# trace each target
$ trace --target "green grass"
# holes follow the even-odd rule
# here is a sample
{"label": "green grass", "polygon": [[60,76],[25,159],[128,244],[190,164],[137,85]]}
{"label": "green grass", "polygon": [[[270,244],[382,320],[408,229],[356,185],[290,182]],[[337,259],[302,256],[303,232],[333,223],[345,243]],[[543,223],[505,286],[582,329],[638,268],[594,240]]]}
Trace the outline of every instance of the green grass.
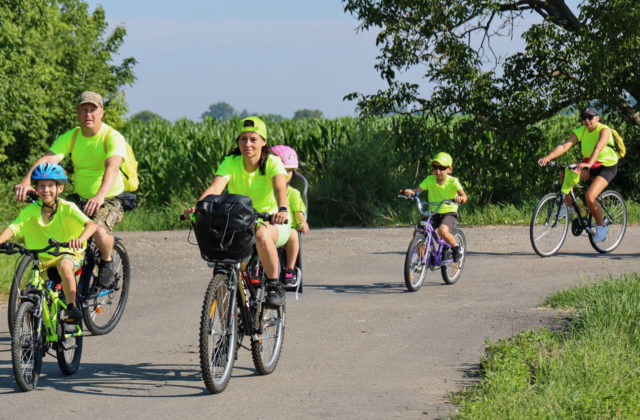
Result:
{"label": "green grass", "polygon": [[481,363],[482,380],[479,385],[453,395],[451,400],[460,405],[456,418],[490,419],[501,418],[538,418],[569,419],[640,418],[640,304],[640,276],[636,274],[619,279],[610,278],[595,284],[573,288],[553,295],[544,304],[571,311],[572,317],[567,331],[556,333],[543,329],[521,333],[511,338],[489,343]]}

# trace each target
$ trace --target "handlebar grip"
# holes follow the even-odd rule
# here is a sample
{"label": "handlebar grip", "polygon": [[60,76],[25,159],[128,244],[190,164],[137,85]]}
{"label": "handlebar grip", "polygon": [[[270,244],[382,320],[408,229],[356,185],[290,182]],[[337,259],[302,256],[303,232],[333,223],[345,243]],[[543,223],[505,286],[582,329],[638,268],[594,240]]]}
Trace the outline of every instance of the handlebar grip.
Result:
{"label": "handlebar grip", "polygon": [[40,199],[35,191],[30,191],[28,192],[27,192],[25,201],[29,203],[33,203],[38,201]]}

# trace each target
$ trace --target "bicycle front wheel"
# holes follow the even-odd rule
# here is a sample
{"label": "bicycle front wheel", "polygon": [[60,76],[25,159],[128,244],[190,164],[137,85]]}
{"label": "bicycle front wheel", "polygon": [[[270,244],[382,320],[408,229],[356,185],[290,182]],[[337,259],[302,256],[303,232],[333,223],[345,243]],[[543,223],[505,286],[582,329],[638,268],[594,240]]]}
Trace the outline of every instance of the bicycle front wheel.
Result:
{"label": "bicycle front wheel", "polygon": [[456,229],[451,232],[460,248],[462,253],[462,257],[460,261],[457,262],[451,261],[441,266],[441,273],[443,280],[446,284],[453,284],[458,281],[462,273],[467,252],[467,248],[466,239],[461,229]]}
{"label": "bicycle front wheel", "polygon": [[22,258],[14,275],[14,276],[10,291],[7,311],[8,319],[9,332],[13,334],[15,319],[20,303],[20,293],[28,284],[31,278],[32,265],[33,257],[27,255]]}
{"label": "bicycle front wheel", "polygon": [[229,288],[229,274],[215,274],[208,286],[203,303],[200,326],[200,362],[203,380],[207,389],[214,394],[224,391],[230,379],[235,357],[237,326],[235,291]]}
{"label": "bicycle front wheel", "polygon": [[550,193],[543,197],[537,205],[533,214],[530,226],[530,239],[534,250],[540,257],[547,257],[556,254],[563,244],[567,236],[569,225],[569,221],[567,215],[567,207],[565,202],[561,195],[554,193]]}
{"label": "bicycle front wheel", "polygon": [[281,352],[284,335],[285,316],[286,312],[285,305],[278,307],[263,307],[260,327],[262,334],[252,336],[251,348],[254,365],[260,375],[264,375],[272,373],[276,368]]}
{"label": "bicycle front wheel", "polygon": [[599,196],[598,201],[601,207],[604,224],[608,227],[608,232],[604,241],[597,243],[593,241],[593,237],[589,234],[589,239],[592,246],[595,250],[601,253],[607,253],[612,251],[620,245],[626,231],[627,221],[628,215],[626,205],[621,195],[615,191],[609,190],[604,192]]}
{"label": "bicycle front wheel", "polygon": [[94,292],[87,297],[83,305],[83,317],[85,324],[91,333],[95,335],[103,335],[108,333],[114,329],[123,315],[128,296],[130,285],[130,263],[126,250],[121,242],[116,241],[114,247],[112,258],[114,265],[114,282],[110,287],[102,288],[98,286],[98,279],[97,275],[98,267],[94,266],[91,273],[91,288]]}
{"label": "bicycle front wheel", "polygon": [[19,387],[24,391],[30,391],[36,388],[42,365],[43,351],[38,325],[40,320],[35,314],[35,304],[30,301],[24,301],[19,307],[15,319],[14,332],[12,336],[11,347],[12,363],[14,376]]}
{"label": "bicycle front wheel", "polygon": [[[410,242],[405,258],[404,269],[404,274],[405,284],[408,290],[412,292],[419,290],[425,278],[429,268],[428,265],[428,254],[429,250],[426,238],[423,234],[416,234]],[[422,264],[426,256],[427,264]]]}

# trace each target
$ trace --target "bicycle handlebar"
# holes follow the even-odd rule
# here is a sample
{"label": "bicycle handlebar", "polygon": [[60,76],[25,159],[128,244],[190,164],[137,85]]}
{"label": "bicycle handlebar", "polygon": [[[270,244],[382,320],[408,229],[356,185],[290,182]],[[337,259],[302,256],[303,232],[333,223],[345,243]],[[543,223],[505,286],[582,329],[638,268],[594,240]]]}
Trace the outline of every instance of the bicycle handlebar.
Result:
{"label": "bicycle handlebar", "polygon": [[[412,197],[407,197],[404,193],[405,190],[400,190],[398,197],[409,199],[415,199],[417,203],[419,212],[425,216],[429,216],[435,213],[437,213],[441,206],[445,204],[457,204],[461,205],[463,203],[457,203],[452,199],[445,199],[439,202],[432,202],[421,200],[417,191]],[[424,211],[423,208],[424,205],[431,206],[437,206],[435,210],[433,211],[428,210]]]}
{"label": "bicycle handlebar", "polygon": [[[255,213],[257,217],[262,219],[267,222],[270,222],[272,218],[273,215],[268,213],[262,212],[258,212],[256,211]],[[180,220],[183,221],[187,220],[187,218],[182,214],[180,215]],[[289,222],[287,221],[289,220],[285,220],[285,223]]]}
{"label": "bicycle handlebar", "polygon": [[563,170],[567,168],[574,170],[577,168],[577,165],[573,163],[567,165],[563,165],[559,164],[554,161],[549,161],[545,166],[549,167],[553,167]]}
{"label": "bicycle handlebar", "polygon": [[0,246],[0,253],[10,255],[18,253],[25,255],[30,255],[35,256],[40,253],[49,253],[50,255],[57,256],[68,254],[69,255],[75,255],[72,253],[63,251],[59,251],[59,248],[64,248],[69,247],[69,242],[59,242],[52,238],[51,238],[47,247],[40,249],[29,249],[17,243],[6,242]]}

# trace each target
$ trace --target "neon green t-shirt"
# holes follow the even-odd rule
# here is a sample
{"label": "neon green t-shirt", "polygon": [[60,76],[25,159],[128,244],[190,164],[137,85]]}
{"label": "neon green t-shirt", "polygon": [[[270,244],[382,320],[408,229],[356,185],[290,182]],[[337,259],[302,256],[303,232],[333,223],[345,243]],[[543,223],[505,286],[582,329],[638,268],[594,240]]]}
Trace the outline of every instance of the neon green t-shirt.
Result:
{"label": "neon green t-shirt", "polygon": [[299,212],[306,213],[306,206],[303,199],[300,191],[288,185],[287,190],[287,196],[289,204],[289,213],[292,220],[291,226],[295,230],[298,226],[300,221],[298,219],[296,213]]}
{"label": "neon green t-shirt", "polygon": [[[581,147],[581,153],[584,158],[590,158],[599,139],[601,130],[609,127],[599,122],[595,129],[591,132],[584,126],[582,126],[573,131],[580,143]],[[614,142],[613,136],[610,132],[608,144],[601,150],[596,159],[598,162],[607,167],[615,165],[618,161],[618,158],[613,148]]]}
{"label": "neon green t-shirt", "polygon": [[215,174],[215,175],[224,177],[228,182],[227,187],[229,193],[243,195],[251,197],[255,209],[260,212],[275,213],[278,208],[278,203],[274,194],[273,181],[273,177],[278,174],[282,174],[286,177],[287,174],[280,158],[274,155],[269,155],[266,162],[265,169],[265,175],[261,175],[259,169],[249,174],[244,168],[243,159],[243,155],[232,155],[226,157],[220,165]]}
{"label": "neon green t-shirt", "polygon": [[[52,238],[60,242],[66,242],[72,239],[78,238],[82,233],[86,224],[89,219],[75,204],[59,198],[57,210],[51,221],[46,222],[42,219],[41,212],[42,200],[32,203],[23,209],[18,216],[8,227],[16,238],[23,238],[26,247],[30,249],[39,249],[47,247],[49,239]],[[44,261],[55,257],[47,253],[40,253],[40,258]],[[79,253],[83,250],[76,252],[66,248],[60,248],[61,251]]]}
{"label": "neon green t-shirt", "polygon": [[[448,175],[445,181],[442,185],[437,183],[436,175],[428,175],[419,185],[420,188],[428,193],[428,200],[431,202],[439,202],[446,199],[452,199],[456,197],[458,191],[463,189],[461,184],[457,178]],[[454,203],[452,204],[443,204],[438,211],[438,213],[442,213],[457,212],[458,204]],[[438,207],[434,205],[430,205],[430,211],[433,211]]]}
{"label": "neon green t-shirt", "polygon": [[[104,144],[104,136],[109,128],[108,124],[102,123],[100,130],[95,136],[88,138],[83,136],[79,129],[74,147],[71,154],[74,170],[73,181],[76,192],[85,199],[89,199],[95,196],[101,186],[105,170],[105,160],[113,156],[120,156],[124,159],[126,155],[125,138],[118,132],[113,129],[107,140],[106,154]],[[78,128],[74,128],[59,136],[50,147],[50,151],[63,158],[69,154],[73,134]],[[125,190],[121,173],[119,170],[114,183],[106,198],[117,196]]]}

